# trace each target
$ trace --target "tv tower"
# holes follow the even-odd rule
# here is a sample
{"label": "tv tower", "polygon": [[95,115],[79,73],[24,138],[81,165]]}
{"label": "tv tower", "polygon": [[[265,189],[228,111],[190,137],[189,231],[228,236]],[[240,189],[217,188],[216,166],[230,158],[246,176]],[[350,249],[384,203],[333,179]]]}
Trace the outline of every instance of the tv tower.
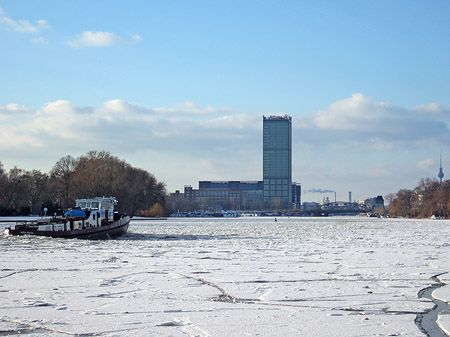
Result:
{"label": "tv tower", "polygon": [[438,178],[440,179],[440,183],[442,186],[442,179],[444,176],[442,165],[442,149],[441,147],[440,156],[440,170],[439,168]]}

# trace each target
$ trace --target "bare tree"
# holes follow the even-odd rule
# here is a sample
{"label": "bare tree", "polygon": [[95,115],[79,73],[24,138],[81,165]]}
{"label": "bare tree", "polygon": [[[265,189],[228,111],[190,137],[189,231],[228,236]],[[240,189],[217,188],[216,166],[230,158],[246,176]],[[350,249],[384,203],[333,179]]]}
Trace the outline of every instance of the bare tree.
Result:
{"label": "bare tree", "polygon": [[165,204],[165,196],[166,192],[164,183],[158,182],[154,176],[148,172],[134,167],[105,151],[91,151],[78,159],[78,165],[74,177],[77,187],[79,196],[104,196],[102,195],[115,196],[119,201],[118,210],[134,214],[140,211],[150,210],[155,203],[159,203],[163,208]]}
{"label": "bare tree", "polygon": [[389,206],[396,197],[396,194],[395,193],[391,193],[387,195],[384,198],[384,199],[387,203]]}
{"label": "bare tree", "polygon": [[0,161],[0,207],[6,209],[8,206],[7,202],[8,202],[7,194],[6,191],[7,191],[8,177],[4,169],[3,165]]}
{"label": "bare tree", "polygon": [[37,206],[43,201],[43,197],[46,195],[48,188],[48,181],[49,179],[47,175],[43,173],[38,170],[32,170],[24,173],[23,178],[24,178],[26,195],[29,205],[30,209],[30,213],[33,214],[37,211],[38,212]]}
{"label": "bare tree", "polygon": [[405,189],[401,189],[397,194],[395,199],[393,200],[389,209],[389,214],[392,216],[410,217],[413,216],[412,210],[413,208],[413,204],[415,196],[415,192],[411,190]]}
{"label": "bare tree", "polygon": [[67,155],[56,162],[50,173],[51,178],[54,182],[56,190],[57,198],[57,203],[62,205],[66,208],[70,207],[73,203],[74,187],[74,181],[73,176],[77,166],[77,160],[71,156]]}
{"label": "bare tree", "polygon": [[435,179],[426,178],[421,180],[418,185],[414,190],[402,189],[396,193],[389,207],[389,213],[391,216],[412,217],[429,217],[432,215],[438,215],[442,217],[449,217],[450,199],[450,180],[446,180],[441,184]]}
{"label": "bare tree", "polygon": [[12,209],[12,211],[16,214],[20,212],[20,208],[25,205],[24,201],[24,197],[25,185],[23,177],[23,170],[18,168],[16,166],[10,170],[8,176],[8,180],[6,192],[7,198],[8,207]]}

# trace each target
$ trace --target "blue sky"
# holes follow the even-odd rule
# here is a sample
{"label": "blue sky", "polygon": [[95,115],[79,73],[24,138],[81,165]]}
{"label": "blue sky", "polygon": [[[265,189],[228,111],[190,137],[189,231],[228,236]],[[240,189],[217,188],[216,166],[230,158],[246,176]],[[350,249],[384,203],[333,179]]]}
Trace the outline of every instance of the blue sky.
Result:
{"label": "blue sky", "polygon": [[[350,190],[356,200],[415,187],[420,178],[437,177],[440,145],[443,152],[444,174],[450,165],[450,22],[450,3],[446,1],[243,1],[16,1],[0,1],[0,160],[7,170],[15,165],[25,169],[38,168],[47,173],[58,159],[68,154],[77,156],[90,150],[107,150],[133,165],[147,170],[166,183],[169,191],[180,189],[186,184],[197,186],[198,180],[260,180],[262,176],[262,115],[288,114],[293,116],[293,178],[302,184],[304,192],[314,189],[336,190],[338,199],[346,200]],[[325,195],[304,193],[303,201],[318,201]]]}

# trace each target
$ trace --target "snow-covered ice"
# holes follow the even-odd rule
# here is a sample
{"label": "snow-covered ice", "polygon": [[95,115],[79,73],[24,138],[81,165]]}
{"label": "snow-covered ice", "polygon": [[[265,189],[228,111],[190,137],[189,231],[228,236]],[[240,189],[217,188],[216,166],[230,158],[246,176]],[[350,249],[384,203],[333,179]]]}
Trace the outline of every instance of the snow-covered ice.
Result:
{"label": "snow-covered ice", "polygon": [[[433,297],[444,302],[448,305],[450,301],[450,272],[440,276],[440,281],[446,284],[446,285],[437,289],[433,293]],[[450,336],[450,308],[441,313],[438,317],[438,324],[442,331],[443,331]],[[450,259],[450,255],[447,255],[447,259]]]}
{"label": "snow-covered ice", "polygon": [[[449,284],[450,222],[442,220],[404,220],[349,217],[345,218],[279,218],[275,223],[273,218],[177,219],[132,223],[126,236],[116,240],[106,241],[67,240],[37,237],[1,237],[0,242],[0,331],[12,334],[34,333],[54,335],[155,336],[425,336],[415,323],[416,316],[434,307],[432,300],[417,297],[420,291],[434,284],[432,277],[439,274],[442,282]],[[433,297],[450,302],[449,285],[433,290]],[[438,322],[443,330],[450,331],[450,314],[448,310],[439,314]]]}

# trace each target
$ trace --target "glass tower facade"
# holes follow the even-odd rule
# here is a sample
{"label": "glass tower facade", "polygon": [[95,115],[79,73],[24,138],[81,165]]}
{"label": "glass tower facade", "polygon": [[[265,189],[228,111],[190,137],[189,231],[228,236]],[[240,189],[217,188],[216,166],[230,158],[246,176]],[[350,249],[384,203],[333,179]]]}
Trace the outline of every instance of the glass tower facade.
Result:
{"label": "glass tower facade", "polygon": [[266,207],[275,208],[292,208],[292,117],[287,116],[271,116],[267,117],[263,116],[263,199]]}

